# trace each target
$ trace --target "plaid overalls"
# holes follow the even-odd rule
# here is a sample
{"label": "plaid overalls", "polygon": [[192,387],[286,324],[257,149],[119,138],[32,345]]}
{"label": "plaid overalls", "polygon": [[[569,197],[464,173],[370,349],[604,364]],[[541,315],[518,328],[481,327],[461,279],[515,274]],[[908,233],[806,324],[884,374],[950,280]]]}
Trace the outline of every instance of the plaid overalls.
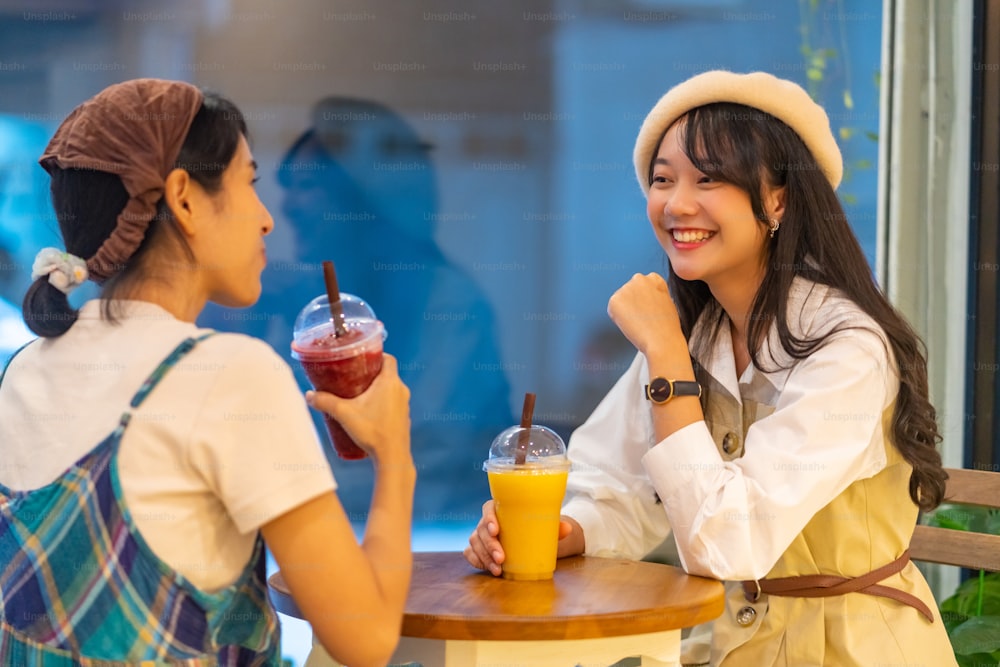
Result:
{"label": "plaid overalls", "polygon": [[149,375],[112,433],[53,482],[30,492],[13,491],[0,484],[0,666],[49,667],[144,665],[180,665],[191,667],[280,664],[280,634],[278,621],[266,593],[264,544],[259,534],[250,562],[235,583],[216,593],[203,592],[157,557],[140,534],[124,501],[117,468],[117,451],[132,415],[165,374],[205,336],[185,340]]}

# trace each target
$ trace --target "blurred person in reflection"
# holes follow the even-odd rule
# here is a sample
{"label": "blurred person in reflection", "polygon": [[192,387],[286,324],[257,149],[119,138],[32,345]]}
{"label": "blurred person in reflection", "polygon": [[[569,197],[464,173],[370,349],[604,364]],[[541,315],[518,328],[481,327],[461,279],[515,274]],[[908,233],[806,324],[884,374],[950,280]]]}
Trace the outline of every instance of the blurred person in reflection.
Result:
{"label": "blurred person in reflection", "polygon": [[[39,251],[23,306],[25,321],[39,337],[13,357],[0,380],[0,665],[159,664],[278,665],[281,633],[265,584],[265,543],[318,640],[335,658],[352,665],[385,665],[398,640],[410,573],[410,519],[416,475],[409,449],[408,392],[390,355],[370,389],[351,401],[316,391],[303,398],[288,366],[266,343],[244,335],[212,332],[193,324],[207,302],[246,308],[259,298],[267,237],[275,223],[255,193],[256,169],[242,115],[232,102],[182,82],[142,78],[113,85],[79,106],[62,122],[39,161],[51,177],[51,196],[65,247]],[[377,472],[370,519],[360,545],[335,491],[336,487],[306,405],[331,413],[369,454]],[[73,309],[67,296],[88,278],[101,286],[100,298]]]}
{"label": "blurred person in reflection", "polygon": [[[643,557],[672,533],[685,571],[726,581],[726,610],[712,625],[709,644],[686,643],[681,662],[725,666],[922,664],[940,666],[957,664],[929,586],[907,554],[918,512],[933,509],[942,499],[946,477],[936,445],[940,438],[928,395],[926,363],[917,335],[879,289],[835,195],[843,164],[825,112],[797,85],[760,72],[743,75],[720,71],[701,74],[674,87],[657,102],[640,129],[633,160],[654,235],[669,259],[668,277],[637,274],[609,298],[608,315],[638,351],[634,362],[569,442],[572,464],[558,553]],[[465,551],[470,563],[499,575],[504,559],[492,500]]]}
{"label": "blurred person in reflection", "polygon": [[[411,388],[412,448],[419,473],[414,516],[416,520],[476,519],[488,481],[480,466],[493,436],[511,424],[509,388],[499,353],[492,310],[476,282],[446,257],[434,239],[438,204],[430,147],[399,114],[375,102],[331,96],[320,101],[313,110],[312,126],[291,145],[278,170],[283,192],[282,210],[294,228],[297,261],[289,272],[276,265],[274,288],[267,288],[260,307],[287,312],[291,318],[317,293],[318,284],[304,284],[301,267],[318,266],[325,258],[335,261],[340,289],[368,300],[388,330],[386,348],[398,358],[401,379]],[[370,491],[369,468],[335,460],[345,504],[352,511],[364,511]],[[292,327],[283,325],[272,342],[279,351],[289,349]]]}

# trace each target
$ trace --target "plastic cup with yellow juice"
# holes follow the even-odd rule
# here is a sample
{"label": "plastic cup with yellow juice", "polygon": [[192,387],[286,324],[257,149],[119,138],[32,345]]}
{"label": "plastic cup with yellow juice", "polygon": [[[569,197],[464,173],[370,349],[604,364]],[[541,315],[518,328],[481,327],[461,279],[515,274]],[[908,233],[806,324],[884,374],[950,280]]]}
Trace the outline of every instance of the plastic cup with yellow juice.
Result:
{"label": "plastic cup with yellow juice", "polygon": [[[488,460],[484,463],[499,525],[498,537],[506,557],[502,565],[502,577],[515,580],[538,580],[551,579],[555,570],[560,516],[570,466],[564,443],[558,434],[544,426],[515,427],[503,431],[493,442]],[[524,463],[517,463],[516,450],[519,445],[527,450]]]}

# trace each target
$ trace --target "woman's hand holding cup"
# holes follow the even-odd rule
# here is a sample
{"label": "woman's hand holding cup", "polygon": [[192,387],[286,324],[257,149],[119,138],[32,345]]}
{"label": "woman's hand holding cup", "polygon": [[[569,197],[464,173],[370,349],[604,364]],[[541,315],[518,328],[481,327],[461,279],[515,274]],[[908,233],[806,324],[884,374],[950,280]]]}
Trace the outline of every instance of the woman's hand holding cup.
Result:
{"label": "woman's hand holding cup", "polygon": [[319,391],[307,391],[306,398],[309,405],[328,414],[341,424],[355,442],[369,454],[377,465],[392,462],[404,462],[411,459],[410,446],[410,433],[409,390],[399,377],[397,360],[391,354],[384,354],[382,369],[368,388],[355,398],[341,398],[331,393]]}
{"label": "woman's hand holding cup", "polygon": [[[505,554],[498,538],[499,532],[499,523],[496,516],[495,501],[491,499],[485,502],[482,509],[483,515],[469,539],[469,545],[464,550],[463,555],[472,566],[489,572],[495,576],[501,576]],[[560,521],[559,532],[558,558],[581,554],[584,550],[583,528],[571,517],[563,516]]]}

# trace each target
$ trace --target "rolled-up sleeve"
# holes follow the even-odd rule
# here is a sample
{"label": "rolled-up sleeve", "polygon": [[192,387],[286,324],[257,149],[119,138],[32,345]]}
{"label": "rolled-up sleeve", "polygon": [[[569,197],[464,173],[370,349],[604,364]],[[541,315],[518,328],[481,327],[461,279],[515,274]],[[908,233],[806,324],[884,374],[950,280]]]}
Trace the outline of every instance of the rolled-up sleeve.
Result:
{"label": "rolled-up sleeve", "polygon": [[836,335],[789,371],[773,413],[751,425],[747,433],[743,458],[728,462],[723,461],[704,421],[689,425],[668,436],[647,453],[642,461],[662,501],[674,533],[682,563],[687,572],[728,580],[764,578],[809,520],[855,481],[876,475],[886,464],[883,411],[892,404],[899,384],[895,374],[889,370],[889,354],[880,337],[869,331],[850,330]]}

